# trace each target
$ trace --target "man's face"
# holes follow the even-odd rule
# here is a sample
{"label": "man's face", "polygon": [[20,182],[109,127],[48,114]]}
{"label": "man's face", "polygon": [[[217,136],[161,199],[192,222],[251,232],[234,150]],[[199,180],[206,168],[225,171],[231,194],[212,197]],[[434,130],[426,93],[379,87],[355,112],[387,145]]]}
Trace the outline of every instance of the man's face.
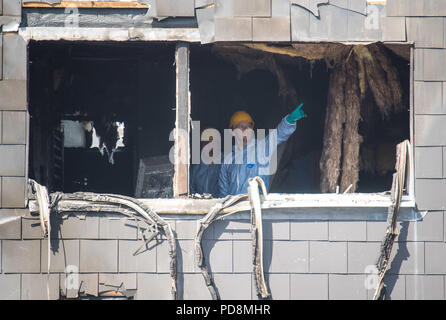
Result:
{"label": "man's face", "polygon": [[248,129],[252,129],[252,123],[248,121],[241,121],[234,126],[234,130],[236,139],[236,142],[239,146],[239,142],[243,141],[243,146],[244,146],[249,142],[250,142],[253,137],[253,131],[251,130],[247,130],[250,132],[244,132]]}

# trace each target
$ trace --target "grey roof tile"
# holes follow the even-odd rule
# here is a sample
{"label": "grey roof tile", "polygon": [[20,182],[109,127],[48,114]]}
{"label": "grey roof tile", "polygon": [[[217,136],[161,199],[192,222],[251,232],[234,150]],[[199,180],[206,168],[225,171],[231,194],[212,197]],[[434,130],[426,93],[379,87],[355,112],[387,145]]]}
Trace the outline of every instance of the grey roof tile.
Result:
{"label": "grey roof tile", "polygon": [[234,13],[233,4],[234,0],[214,0],[215,6],[215,16],[222,17],[232,17]]}
{"label": "grey roof tile", "polygon": [[27,78],[27,44],[25,40],[20,36],[16,34],[11,35],[7,35],[3,34],[3,79],[26,80]]}
{"label": "grey roof tile", "polygon": [[386,7],[387,12],[387,16],[424,16],[424,0],[387,0]]}
{"label": "grey roof tile", "polygon": [[319,8],[320,12],[320,18],[315,17],[314,15],[310,15],[310,35],[311,39],[316,41],[325,40],[346,40],[348,37],[348,18],[347,20],[348,11],[344,9],[334,6],[328,5],[330,6],[322,6]]}
{"label": "grey roof tile", "polygon": [[0,83],[0,110],[26,110],[27,106],[27,91],[26,80],[2,80]]}
{"label": "grey roof tile", "polygon": [[252,17],[241,17],[233,18],[219,17],[215,17],[215,41],[252,41]]}
{"label": "grey roof tile", "polygon": [[[0,157],[2,160],[0,164],[0,175],[9,176],[25,176],[25,145],[0,145]],[[23,159],[23,161],[17,161],[17,159]]]}
{"label": "grey roof tile", "polygon": [[446,145],[446,126],[444,126],[446,119],[446,115],[415,115],[415,126],[414,130],[415,136],[415,146],[437,146]]}
{"label": "grey roof tile", "polygon": [[290,6],[291,8],[290,0],[273,0],[271,4],[271,16],[274,17],[282,17],[282,16],[286,17],[290,17]]}
{"label": "grey roof tile", "polygon": [[443,178],[443,147],[416,147],[415,152],[415,176],[418,178]]}
{"label": "grey roof tile", "polygon": [[290,298],[294,300],[328,300],[328,274],[291,274],[289,283],[290,289]]}
{"label": "grey roof tile", "polygon": [[[23,274],[21,284],[21,299],[24,300],[55,300],[59,299],[59,274],[50,274],[49,276],[46,274]],[[47,288],[50,290],[47,292]]]}
{"label": "grey roof tile", "polygon": [[418,177],[415,181],[415,193],[417,206],[419,210],[446,210],[446,197],[443,195],[446,194],[446,179],[418,179]]}
{"label": "grey roof tile", "polygon": [[320,14],[319,9],[319,5],[326,4],[328,4],[329,0],[291,0],[291,3],[299,6],[311,12],[314,16],[319,17]]}
{"label": "grey roof tile", "polygon": [[271,0],[245,0],[241,1],[237,0],[233,2],[233,13],[235,17],[271,17]]}
{"label": "grey roof tile", "polygon": [[26,111],[4,111],[3,114],[3,121],[2,119],[3,124],[0,128],[2,128],[2,143],[5,144],[26,144]]}
{"label": "grey roof tile", "polygon": [[364,284],[366,277],[365,275],[358,275],[336,274],[329,274],[329,300],[365,300],[367,296],[367,292]]}
{"label": "grey roof tile", "polygon": [[443,83],[441,82],[429,82],[415,81],[414,86],[414,106],[415,114],[446,114],[446,106],[443,106],[443,97],[442,99]]}
{"label": "grey roof tile", "polygon": [[307,10],[299,6],[293,5],[291,7],[291,34],[293,42],[302,41],[306,41],[310,40],[310,15],[311,13]]}
{"label": "grey roof tile", "polygon": [[80,240],[80,272],[117,272],[118,266],[118,244],[117,240]]}
{"label": "grey roof tile", "polygon": [[[365,15],[366,14],[366,10],[367,4],[366,0],[349,0],[348,7],[348,9]],[[331,0],[330,3],[332,2]]]}
{"label": "grey roof tile", "polygon": [[380,21],[382,29],[382,41],[406,41],[406,21],[404,17],[381,17]]}
{"label": "grey roof tile", "polygon": [[347,38],[351,41],[366,41],[380,40],[382,37],[382,31],[379,27],[379,25],[376,26],[372,24],[366,23],[366,16],[352,11],[348,11],[348,33]]}
{"label": "grey roof tile", "polygon": [[18,274],[0,274],[0,286],[3,290],[0,290],[0,299],[3,300],[20,300],[20,285],[21,279],[20,281],[21,276]]}
{"label": "grey roof tile", "polygon": [[[2,195],[1,193],[2,201],[2,208],[25,208],[25,200],[26,182],[25,177],[2,177]],[[22,162],[17,160],[16,160],[16,162]],[[19,159],[25,159],[24,158],[17,158]]]}
{"label": "grey roof tile", "polygon": [[446,49],[424,49],[424,55],[423,70],[424,68],[423,80],[428,81],[446,81]]}
{"label": "grey roof tile", "polygon": [[415,49],[414,52],[414,80],[424,80],[424,49]]}
{"label": "grey roof tile", "polygon": [[444,0],[424,0],[424,15],[429,16],[446,16],[446,5]]}
{"label": "grey roof tile", "polygon": [[32,2],[41,2],[51,4],[57,4],[61,2],[61,0],[22,0],[23,3]]}
{"label": "grey roof tile", "polygon": [[[21,239],[21,218],[19,217],[10,217],[12,218],[7,220],[10,220],[1,224],[0,225],[0,239]],[[1,192],[1,187],[0,190]]]}
{"label": "grey roof tile", "polygon": [[214,4],[214,0],[195,0],[195,8],[200,8],[206,6],[208,6]]}
{"label": "grey roof tile", "polygon": [[157,15],[161,17],[175,17],[179,16],[184,17],[193,17],[195,14],[195,4],[194,0],[183,0],[179,1],[173,0],[157,0],[156,3],[157,11]]}
{"label": "grey roof tile", "polygon": [[253,18],[253,41],[272,41],[270,42],[279,41],[291,41],[290,28],[290,17],[274,17],[272,18]]}
{"label": "grey roof tile", "polygon": [[423,47],[430,48],[443,48],[444,44],[444,17],[409,17],[406,18],[407,24],[407,37],[409,41],[414,41],[417,48]]}
{"label": "grey roof tile", "polygon": [[31,273],[40,272],[40,249],[41,247],[40,240],[2,240],[2,273],[22,273],[29,272]]}

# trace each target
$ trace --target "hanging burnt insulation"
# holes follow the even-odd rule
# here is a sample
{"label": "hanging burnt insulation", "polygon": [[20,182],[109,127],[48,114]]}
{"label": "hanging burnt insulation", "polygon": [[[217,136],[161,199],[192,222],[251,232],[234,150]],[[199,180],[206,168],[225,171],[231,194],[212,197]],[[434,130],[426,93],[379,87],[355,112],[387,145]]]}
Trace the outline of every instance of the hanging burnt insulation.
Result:
{"label": "hanging burnt insulation", "polygon": [[[151,240],[161,231],[165,236],[169,245],[171,288],[171,296],[172,300],[177,299],[177,261],[176,240],[172,230],[170,224],[165,221],[153,210],[137,199],[121,195],[107,194],[101,194],[85,192],[67,193],[55,192],[48,195],[45,188],[44,192],[35,193],[39,204],[39,211],[42,222],[49,221],[49,213],[70,212],[98,212],[105,211],[118,213],[135,218],[139,221],[147,224],[148,230],[152,230],[153,236],[148,235],[145,245]],[[30,179],[30,184],[34,190],[39,189],[44,189],[36,182]],[[45,228],[43,229],[48,235],[49,229],[49,223],[44,223]],[[91,206],[84,206],[85,201]],[[59,203],[66,203],[60,207],[59,209]],[[102,210],[104,206],[107,210]]]}
{"label": "hanging burnt insulation", "polygon": [[254,276],[256,291],[258,296],[264,299],[270,296],[266,283],[263,266],[263,234],[262,223],[261,200],[259,192],[259,187],[266,199],[267,193],[265,185],[261,177],[249,178],[249,183],[248,194],[241,194],[233,196],[229,195],[214,205],[204,217],[198,221],[197,231],[194,238],[195,256],[196,265],[200,270],[213,300],[220,300],[220,295],[206,264],[202,247],[202,238],[205,231],[213,222],[224,218],[239,211],[235,209],[225,215],[217,216],[223,209],[228,208],[243,200],[249,199],[251,207],[251,221],[252,251],[253,272]]}
{"label": "hanging burnt insulation", "polygon": [[349,190],[356,189],[359,178],[359,151],[362,138],[358,133],[359,123],[361,116],[360,111],[361,99],[360,86],[357,75],[358,71],[357,65],[355,60],[351,55],[347,58],[346,65],[346,78],[344,94],[345,100],[345,118],[343,146],[343,152],[342,175],[340,186],[341,189],[344,193],[350,185],[352,186]]}
{"label": "hanging burnt insulation", "polygon": [[267,198],[267,194],[266,187],[263,181],[260,177],[256,177],[249,180],[248,194],[251,207],[251,224],[252,246],[253,271],[255,282],[257,295],[265,299],[270,296],[266,283],[263,266],[263,236],[262,217],[261,202],[259,188],[260,187],[265,198]]}
{"label": "hanging burnt insulation", "polygon": [[219,300],[220,296],[218,291],[212,278],[208,270],[203,252],[202,245],[202,239],[204,232],[210,225],[210,224],[218,219],[217,216],[220,211],[225,208],[229,207],[238,202],[242,200],[246,200],[247,196],[248,195],[243,194],[235,196],[226,196],[223,200],[219,202],[210,209],[207,215],[198,221],[198,228],[196,234],[194,238],[195,256],[196,265],[197,265],[201,272],[205,281],[206,286],[210,293],[213,300]]}
{"label": "hanging burnt insulation", "polygon": [[345,122],[344,96],[345,76],[345,63],[336,65],[331,74],[329,82],[330,84],[328,94],[327,108],[324,131],[323,148],[320,162],[321,172],[321,187],[322,191],[332,190],[336,190],[337,182],[340,175],[340,166],[342,150],[343,132],[343,126]]}
{"label": "hanging burnt insulation", "polygon": [[277,63],[277,61],[272,50],[271,52],[264,50],[253,50],[249,47],[233,46],[213,46],[213,52],[218,56],[224,60],[232,63],[236,67],[239,79],[243,75],[255,70],[266,70],[272,73],[276,78],[279,85],[279,95],[282,99],[282,101],[286,101],[291,104],[294,105],[298,103],[297,94],[294,86],[289,83],[289,81],[285,75],[281,65]]}
{"label": "hanging burnt insulation", "polygon": [[324,134],[324,140],[322,154],[320,162],[321,178],[321,192],[335,192],[339,185],[341,193],[352,185],[348,192],[355,192],[359,179],[359,149],[363,139],[359,134],[359,123],[369,119],[361,119],[361,107],[364,103],[368,89],[372,94],[376,106],[383,119],[389,119],[391,115],[403,111],[402,94],[402,87],[397,69],[393,66],[382,44],[376,43],[365,46],[352,46],[348,55],[333,68],[330,78]]}
{"label": "hanging burnt insulation", "polygon": [[393,245],[395,240],[398,235],[398,230],[397,221],[405,184],[407,166],[408,158],[408,154],[410,154],[410,144],[408,140],[406,140],[397,145],[396,151],[397,157],[395,168],[396,171],[393,175],[393,181],[391,191],[391,201],[392,203],[388,209],[387,224],[386,233],[384,238],[381,243],[380,252],[376,264],[378,276],[378,281],[374,295],[373,300],[382,300],[384,297],[385,285],[383,281],[387,271],[389,269]]}

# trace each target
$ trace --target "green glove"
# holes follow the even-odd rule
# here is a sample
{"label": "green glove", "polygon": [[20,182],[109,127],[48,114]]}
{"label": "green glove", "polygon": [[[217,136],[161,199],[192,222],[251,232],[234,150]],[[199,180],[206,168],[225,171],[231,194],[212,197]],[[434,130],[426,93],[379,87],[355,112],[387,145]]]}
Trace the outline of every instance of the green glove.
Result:
{"label": "green glove", "polygon": [[286,119],[288,123],[292,124],[296,121],[307,117],[307,114],[302,110],[301,109],[303,105],[303,103],[301,103],[297,108],[286,117]]}

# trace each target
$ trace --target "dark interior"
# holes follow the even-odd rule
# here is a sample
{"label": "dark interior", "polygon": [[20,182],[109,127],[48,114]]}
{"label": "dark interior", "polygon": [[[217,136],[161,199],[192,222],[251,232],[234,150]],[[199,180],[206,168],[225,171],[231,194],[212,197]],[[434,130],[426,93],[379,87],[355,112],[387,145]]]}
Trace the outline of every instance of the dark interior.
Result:
{"label": "dark interior", "polygon": [[[139,43],[74,42],[31,42],[29,46],[30,99],[29,106],[31,121],[30,177],[47,186],[52,191],[62,191],[66,192],[85,191],[134,195],[139,159],[159,155],[168,155],[172,143],[168,139],[175,122],[175,90],[174,45],[162,43],[152,43],[148,46]],[[110,124],[119,121],[125,124],[124,143],[125,147],[118,148],[113,155],[114,164],[110,163],[107,154],[101,155],[98,148],[89,148],[89,144],[83,148],[63,148],[63,135],[61,128],[61,120],[93,121],[97,133],[112,145],[116,138],[116,130],[112,130]],[[86,132],[88,142],[92,141],[91,133]]]}
{"label": "dark interior", "polygon": [[[29,176],[53,191],[73,192],[85,191],[134,195],[140,159],[156,156],[167,156],[173,144],[168,138],[175,124],[176,87],[175,64],[175,44],[132,42],[99,42],[31,41],[29,47],[29,74],[30,147]],[[271,178],[270,192],[299,193],[320,193],[320,175],[319,162],[321,154],[330,70],[323,60],[312,61],[275,54],[275,58],[287,81],[296,91],[297,100],[279,95],[279,83],[275,74],[263,67],[240,73],[233,63],[216,54],[215,45],[191,44],[190,63],[191,119],[201,121],[201,128],[214,127],[222,133],[228,126],[229,120],[234,111],[242,109],[251,114],[255,122],[255,128],[271,129],[276,127],[281,119],[301,103],[308,117],[298,123],[296,132],[278,149],[279,165],[275,176]],[[368,152],[383,161],[382,170],[367,170],[367,164],[361,167],[358,192],[381,192],[390,188],[395,158],[395,145],[409,136],[409,63],[389,50],[389,54],[400,75],[403,86],[404,105],[407,111],[393,116],[385,122],[373,108],[364,108],[360,115],[369,121],[360,125],[360,133],[364,138],[361,148],[361,161],[368,161],[362,155]],[[109,125],[118,121],[125,123],[124,146],[113,152],[114,164],[110,163],[110,158],[100,153],[98,148],[89,148],[93,136],[86,131],[87,146],[80,148],[64,148],[61,120],[93,121],[97,132],[111,147],[116,139],[116,131]],[[366,99],[366,104],[375,104],[370,94]]]}
{"label": "dark interior", "polygon": [[[192,45],[190,57],[191,65],[190,71],[192,108],[192,120],[201,120],[201,128],[214,127],[222,133],[228,126],[231,115],[238,110],[246,110],[255,120],[255,128],[271,129],[276,127],[281,120],[285,116],[302,102],[308,117],[298,122],[296,130],[289,140],[278,148],[279,165],[275,177],[271,177],[270,192],[297,193],[320,193],[320,175],[319,162],[321,155],[330,70],[323,60],[310,61],[303,58],[291,58],[278,54],[274,54],[277,63],[283,72],[288,84],[294,88],[298,100],[286,99],[279,96],[279,85],[276,75],[269,70],[258,68],[245,73],[240,73],[233,62],[220,56],[215,45]],[[357,192],[379,192],[390,189],[395,159],[395,145],[409,137],[409,63],[389,50],[387,51],[399,72],[403,87],[404,104],[407,111],[393,116],[389,121],[382,120],[378,112],[370,112],[371,107],[361,111],[362,118],[367,117],[367,123],[372,125],[360,127],[360,133],[365,139],[360,149],[371,150],[374,157],[379,157],[384,163],[380,171],[361,170]],[[365,98],[368,104],[374,104],[373,96],[369,95]]]}

